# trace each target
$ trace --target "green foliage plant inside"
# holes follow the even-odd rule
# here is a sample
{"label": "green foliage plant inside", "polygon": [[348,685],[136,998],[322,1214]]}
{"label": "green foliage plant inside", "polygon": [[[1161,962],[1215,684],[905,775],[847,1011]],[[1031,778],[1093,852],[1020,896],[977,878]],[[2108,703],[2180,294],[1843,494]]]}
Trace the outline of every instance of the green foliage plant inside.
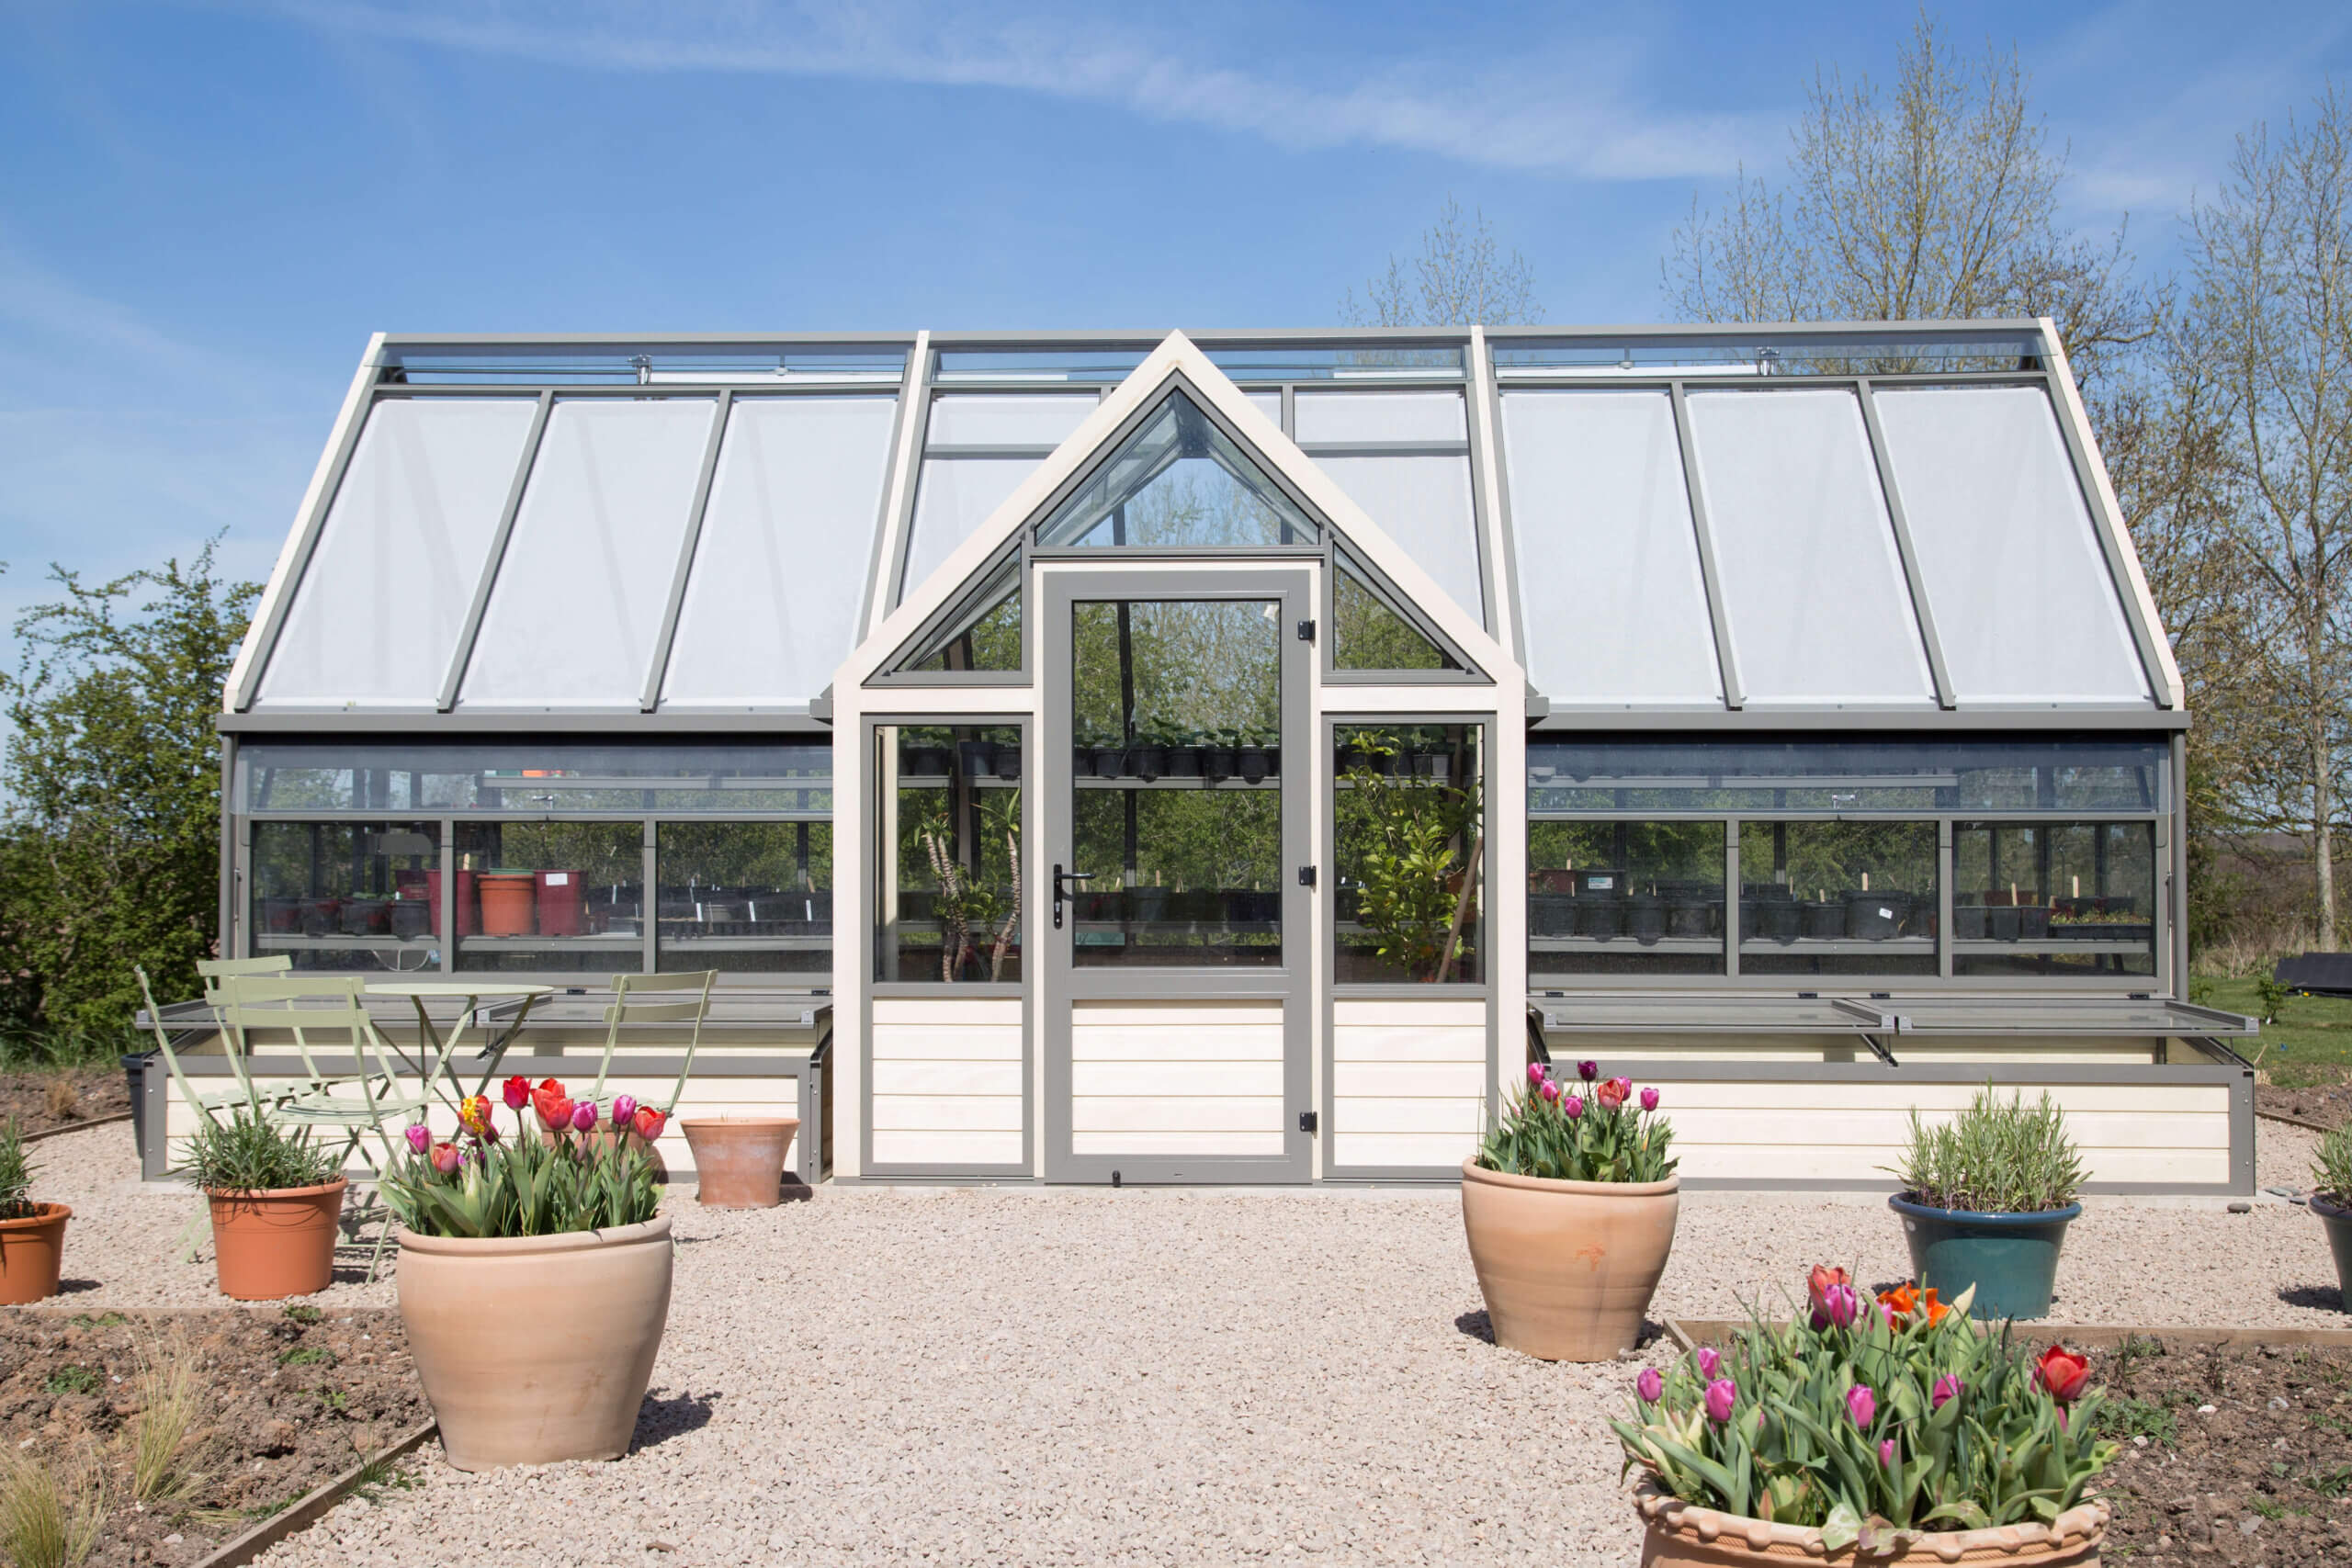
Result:
{"label": "green foliage plant inside", "polygon": [[291,1133],[274,1125],[249,1108],[238,1107],[228,1121],[201,1118],[187,1144],[186,1160],[175,1170],[209,1195],[274,1191],[325,1185],[341,1174],[338,1153],[312,1144],[306,1129]]}
{"label": "green foliage plant inside", "polygon": [[422,1124],[407,1129],[408,1151],[383,1175],[380,1190],[399,1223],[416,1235],[477,1238],[537,1236],[604,1229],[645,1223],[656,1215],[662,1190],[655,1179],[650,1146],[664,1126],[664,1115],[625,1096],[615,1098],[608,1126],[592,1101],[573,1101],[553,1077],[533,1087],[518,1076],[506,1080],[504,1099],[517,1123],[513,1136],[501,1134],[487,1097],[470,1097],[460,1104],[461,1130],[455,1140],[436,1141]]}
{"label": "green foliage plant inside", "polygon": [[1635,1089],[1625,1077],[1600,1078],[1597,1063],[1578,1063],[1579,1084],[1565,1084],[1554,1078],[1547,1064],[1530,1064],[1525,1083],[1510,1092],[1499,1118],[1482,1142],[1476,1162],[1482,1168],[1550,1179],[1629,1183],[1660,1182],[1673,1174],[1679,1162],[1668,1154],[1673,1131],[1665,1118],[1656,1114],[1660,1099],[1657,1088]]}
{"label": "green foliage plant inside", "polygon": [[[2324,1136],[2319,1145],[2312,1172],[2313,1191],[2334,1206],[2352,1210],[2352,1122],[2344,1123]],[[0,1156],[0,1200],[5,1198],[5,1156]]]}
{"label": "green foliage plant inside", "polygon": [[1346,739],[1347,788],[1340,792],[1337,805],[1343,868],[1359,883],[1356,920],[1373,939],[1378,957],[1411,982],[1439,982],[1455,977],[1472,953],[1468,915],[1476,901],[1464,899],[1461,879],[1476,874],[1481,818],[1477,781],[1454,781],[1410,772],[1408,736],[1394,731],[1366,728]]}
{"label": "green foliage plant inside", "polygon": [[37,1212],[30,1196],[34,1167],[26,1156],[19,1123],[13,1116],[0,1129],[0,1220],[29,1218]]}
{"label": "green foliage plant inside", "polygon": [[1929,1127],[1913,1109],[1909,1138],[1900,1163],[1886,1168],[1899,1179],[1905,1199],[1927,1207],[1972,1213],[2039,1213],[2065,1208],[2073,1203],[2087,1172],[2064,1126],[2063,1113],[2044,1090],[2036,1103],[2029,1106],[2018,1093],[2002,1100],[1989,1084],[1973,1097],[1969,1107],[1950,1121]]}
{"label": "green foliage plant inside", "polygon": [[1970,1292],[1946,1305],[1908,1285],[1880,1297],[1854,1287],[1844,1269],[1814,1269],[1810,1308],[1774,1326],[1755,1314],[1725,1348],[1702,1348],[1665,1370],[1644,1369],[1628,1416],[1611,1422],[1629,1469],[1639,1466],[1682,1501],[1747,1517],[1821,1529],[1828,1551],[1892,1555],[1942,1532],[2052,1520],[2083,1501],[2119,1448],[2102,1437],[2102,1392],[2089,1387],[2086,1360],[2054,1343],[2037,1356],[2013,1338],[2008,1325],[1978,1325],[1970,1319]]}

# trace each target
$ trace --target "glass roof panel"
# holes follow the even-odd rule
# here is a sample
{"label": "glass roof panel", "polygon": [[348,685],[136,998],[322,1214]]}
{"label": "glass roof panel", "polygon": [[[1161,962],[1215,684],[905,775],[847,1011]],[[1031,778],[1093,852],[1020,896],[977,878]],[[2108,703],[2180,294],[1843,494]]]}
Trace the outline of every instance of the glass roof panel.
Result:
{"label": "glass roof panel", "polygon": [[1038,543],[1046,547],[1191,548],[1245,548],[1312,546],[1319,541],[1320,529],[1250,455],[1246,453],[1181,389],[1173,389],[1053,513],[1037,526]]}
{"label": "glass roof panel", "polygon": [[933,398],[926,432],[926,448],[964,446],[1022,446],[1049,451],[1066,440],[1099,404],[1099,396],[1090,392],[1071,394],[944,394]]}
{"label": "glass roof panel", "polygon": [[1404,456],[1323,456],[1313,459],[1409,558],[1419,564],[1473,621],[1486,624],[1468,457],[1408,455]]}
{"label": "glass roof panel", "polygon": [[1664,391],[1529,391],[1504,394],[1501,417],[1530,681],[1557,706],[1721,706],[1723,691],[1670,400]]}
{"label": "glass roof panel", "polygon": [[1797,388],[1758,391],[1694,392],[1687,398],[1693,439],[1737,671],[1749,705],[1934,705],[1932,683],[1857,399],[1849,390]]}
{"label": "glass roof panel", "polygon": [[536,404],[528,398],[465,399],[386,398],[370,410],[256,694],[256,706],[362,704],[433,708],[519,463]]}
{"label": "glass roof panel", "polygon": [[1466,418],[1463,395],[1451,391],[1301,391],[1295,396],[1296,441],[1304,447],[1324,443],[1387,442],[1415,444],[1467,443]]}
{"label": "glass roof panel", "polygon": [[1000,506],[1038,465],[1038,457],[1024,457],[1010,458],[925,458],[921,469],[903,586],[908,592],[915,590]]}
{"label": "glass roof panel", "polygon": [[1881,389],[1874,399],[1950,678],[1959,703],[2105,703],[2150,701],[2149,689],[2075,474],[2046,393],[2040,387]]}
{"label": "glass roof panel", "polygon": [[710,398],[559,400],[550,416],[463,684],[459,705],[637,707],[664,610],[717,404]]}
{"label": "glass roof panel", "polygon": [[669,661],[662,698],[667,705],[772,705],[804,703],[822,690],[855,644],[858,615],[888,466],[895,418],[895,397],[738,398],[732,405]]}

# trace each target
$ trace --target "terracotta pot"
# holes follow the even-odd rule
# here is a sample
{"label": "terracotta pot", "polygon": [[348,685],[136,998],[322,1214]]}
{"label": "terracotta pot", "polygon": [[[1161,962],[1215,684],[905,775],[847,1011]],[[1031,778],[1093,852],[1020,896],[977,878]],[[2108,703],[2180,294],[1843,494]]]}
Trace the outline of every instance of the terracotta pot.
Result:
{"label": "terracotta pot", "polygon": [[492,937],[534,935],[535,874],[527,872],[476,873],[482,935]]}
{"label": "terracotta pot", "polygon": [[672,1286],[671,1222],[665,1215],[636,1225],[537,1237],[473,1239],[399,1234],[398,1298],[411,1349],[450,1464],[466,1471],[574,1460],[610,1460],[627,1452],[664,1330]]}
{"label": "terracotta pot", "polygon": [[209,1193],[220,1290],[236,1300],[271,1300],[322,1292],[331,1284],[338,1221],[348,1181],[340,1176],[332,1182],[317,1186],[255,1192]]}
{"label": "terracotta pot", "polygon": [[1468,1247],[1498,1344],[1548,1360],[1602,1361],[1634,1345],[1670,1249],[1679,1212],[1679,1177],[1654,1183],[1579,1182],[1533,1178],[1486,1169],[1466,1159],[1463,1167],[1463,1212]]}
{"label": "terracotta pot", "polygon": [[2020,1568],[2097,1568],[2111,1514],[2105,1501],[2087,1502],[2062,1514],[2049,1525],[2032,1523],[1953,1532],[1932,1532],[1924,1541],[1890,1554],[1861,1554],[1851,1546],[1831,1554],[1822,1544],[1819,1529],[1772,1523],[1686,1504],[1664,1492],[1654,1477],[1645,1476],[1636,1489],[1635,1503],[1646,1527],[1641,1564],[1647,1568],[1704,1568],[1789,1562],[1861,1564],[2002,1564]]}
{"label": "terracotta pot", "polygon": [[0,1305],[19,1305],[40,1301],[58,1292],[64,1234],[72,1211],[65,1204],[36,1203],[32,1216],[0,1221]]}
{"label": "terracotta pot", "polygon": [[697,1201],[707,1207],[769,1207],[780,1202],[782,1174],[792,1140],[799,1126],[798,1119],[780,1117],[683,1119],[679,1124],[692,1150],[697,1180]]}

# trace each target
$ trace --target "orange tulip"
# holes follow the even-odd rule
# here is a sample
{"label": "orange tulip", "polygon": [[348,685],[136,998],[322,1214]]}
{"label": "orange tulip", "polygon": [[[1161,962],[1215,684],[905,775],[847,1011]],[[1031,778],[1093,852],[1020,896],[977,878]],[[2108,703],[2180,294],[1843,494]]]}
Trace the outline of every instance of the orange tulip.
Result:
{"label": "orange tulip", "polygon": [[2086,1359],[2069,1352],[2061,1346],[2053,1343],[2036,1362],[2035,1376],[2060,1404],[2069,1404],[2081,1394],[2087,1383],[2089,1369]]}

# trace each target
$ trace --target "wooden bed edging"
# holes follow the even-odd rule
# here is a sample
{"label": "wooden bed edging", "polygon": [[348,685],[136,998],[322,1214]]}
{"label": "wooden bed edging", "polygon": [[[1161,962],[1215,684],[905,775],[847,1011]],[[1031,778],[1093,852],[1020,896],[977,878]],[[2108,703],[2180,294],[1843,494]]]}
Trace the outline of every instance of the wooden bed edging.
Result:
{"label": "wooden bed edging", "polygon": [[[2019,1338],[2052,1338],[2078,1348],[2114,1348],[2131,1337],[2196,1346],[2352,1348],[2352,1329],[2301,1327],[2222,1327],[2177,1325],[2071,1325],[2032,1320],[2017,1325]],[[1664,1319],[1665,1333],[1688,1353],[1702,1343],[1719,1343],[1747,1326],[1746,1320]]]}
{"label": "wooden bed edging", "polygon": [[261,1520],[200,1561],[194,1568],[240,1568],[270,1546],[315,1522],[359,1484],[362,1477],[371,1466],[412,1452],[435,1435],[438,1424],[430,1417],[371,1458],[363,1461],[311,1491],[277,1513]]}
{"label": "wooden bed edging", "polygon": [[28,1145],[47,1139],[133,1120],[134,1111],[127,1111],[23,1134],[21,1141]]}

